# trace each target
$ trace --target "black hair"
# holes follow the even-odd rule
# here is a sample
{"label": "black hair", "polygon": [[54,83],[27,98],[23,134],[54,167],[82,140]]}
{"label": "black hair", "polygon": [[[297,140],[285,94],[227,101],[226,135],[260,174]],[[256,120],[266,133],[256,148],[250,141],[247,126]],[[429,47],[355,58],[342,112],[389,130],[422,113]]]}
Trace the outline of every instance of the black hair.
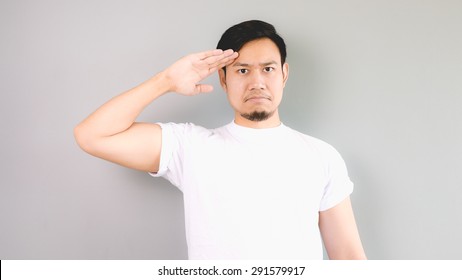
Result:
{"label": "black hair", "polygon": [[271,40],[275,43],[279,50],[281,58],[281,66],[285,63],[287,55],[286,47],[285,43],[283,39],[276,31],[274,26],[266,22],[258,20],[252,20],[248,21],[242,22],[231,27],[224,32],[221,38],[218,43],[217,48],[223,50],[232,49],[237,52],[247,43],[254,40],[265,38],[267,38]]}

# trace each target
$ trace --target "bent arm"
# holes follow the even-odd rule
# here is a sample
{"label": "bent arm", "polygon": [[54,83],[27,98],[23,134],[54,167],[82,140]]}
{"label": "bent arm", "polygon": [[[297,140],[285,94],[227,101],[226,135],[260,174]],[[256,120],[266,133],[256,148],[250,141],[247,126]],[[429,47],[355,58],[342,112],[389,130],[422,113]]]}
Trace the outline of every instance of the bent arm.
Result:
{"label": "bent arm", "polygon": [[76,141],[83,150],[92,155],[127,167],[144,171],[155,172],[158,170],[161,146],[161,129],[157,124],[135,123],[136,119],[146,106],[169,90],[169,86],[162,72],[147,81],[132,89],[110,100],[99,108],[78,125],[74,131]]}
{"label": "bent arm", "polygon": [[361,243],[352,208],[350,199],[349,197],[332,208],[325,211],[320,212],[319,217],[319,226],[324,243],[329,259],[348,260],[358,259],[356,260],[367,259]]}
{"label": "bent arm", "polygon": [[161,128],[158,124],[138,123],[134,122],[148,104],[167,92],[174,92],[186,95],[192,95],[212,91],[212,86],[199,84],[199,82],[213,73],[218,69],[232,62],[239,55],[231,50],[213,50],[185,56],[160,73],[134,88],[113,98],[99,108],[74,128],[74,135],[79,146],[88,153],[97,157],[131,168],[149,172],[157,172],[159,167],[161,146]]}

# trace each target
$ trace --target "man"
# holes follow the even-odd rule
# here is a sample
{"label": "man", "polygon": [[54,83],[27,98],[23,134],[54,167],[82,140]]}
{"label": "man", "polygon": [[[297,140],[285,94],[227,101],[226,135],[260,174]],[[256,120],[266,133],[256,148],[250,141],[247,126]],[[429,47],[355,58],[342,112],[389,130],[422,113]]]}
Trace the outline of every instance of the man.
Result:
{"label": "man", "polygon": [[[365,259],[364,253],[356,226],[349,196],[353,188],[342,159],[335,149],[324,142],[291,129],[281,123],[278,111],[289,72],[284,41],[271,24],[254,20],[238,24],[225,31],[216,49],[186,56],[142,84],[112,99],[97,110],[74,129],[77,142],[88,153],[124,166],[148,172],[154,176],[163,176],[184,193],[187,242],[190,259],[322,259],[322,238],[330,259]],[[155,124],[134,122],[146,106],[165,93],[172,92],[190,96],[214,90],[211,85],[200,84],[201,81],[218,70],[220,82],[235,113],[233,121],[226,126],[210,130],[191,124]]]}

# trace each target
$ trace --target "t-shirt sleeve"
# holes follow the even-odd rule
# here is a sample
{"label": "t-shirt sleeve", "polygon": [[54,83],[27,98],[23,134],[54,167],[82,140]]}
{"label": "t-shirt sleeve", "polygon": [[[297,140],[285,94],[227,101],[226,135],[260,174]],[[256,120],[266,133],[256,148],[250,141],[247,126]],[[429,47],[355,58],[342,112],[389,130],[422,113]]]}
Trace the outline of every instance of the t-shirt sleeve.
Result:
{"label": "t-shirt sleeve", "polygon": [[187,133],[191,125],[189,124],[163,123],[157,123],[161,126],[162,132],[162,139],[160,163],[158,173],[150,172],[149,174],[154,177],[162,177],[166,179],[181,190],[181,180],[183,172],[184,145],[187,140]]}
{"label": "t-shirt sleeve", "polygon": [[342,201],[348,197],[353,191],[353,184],[348,175],[347,169],[345,163],[343,159],[336,149],[331,146],[326,144],[324,151],[327,159],[326,165],[327,171],[327,183],[324,189],[324,191],[320,205],[319,211],[324,211],[329,209],[335,206]]}

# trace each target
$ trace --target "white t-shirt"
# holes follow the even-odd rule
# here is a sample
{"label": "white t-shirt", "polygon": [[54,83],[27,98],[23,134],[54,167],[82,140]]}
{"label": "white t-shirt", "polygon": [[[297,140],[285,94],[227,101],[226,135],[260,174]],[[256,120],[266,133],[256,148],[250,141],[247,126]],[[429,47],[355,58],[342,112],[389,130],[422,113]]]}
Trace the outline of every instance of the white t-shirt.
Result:
{"label": "white t-shirt", "polygon": [[354,188],[348,176],[344,161],[336,150],[327,143],[296,131],[282,124],[278,127],[265,129],[254,129],[240,126],[232,122],[228,125],[215,129],[208,129],[192,124],[160,124],[162,128],[162,147],[159,171],[150,175],[164,177],[184,193],[186,235],[189,255],[189,259],[323,259],[322,244],[318,224],[319,212],[331,208],[349,196]]}

